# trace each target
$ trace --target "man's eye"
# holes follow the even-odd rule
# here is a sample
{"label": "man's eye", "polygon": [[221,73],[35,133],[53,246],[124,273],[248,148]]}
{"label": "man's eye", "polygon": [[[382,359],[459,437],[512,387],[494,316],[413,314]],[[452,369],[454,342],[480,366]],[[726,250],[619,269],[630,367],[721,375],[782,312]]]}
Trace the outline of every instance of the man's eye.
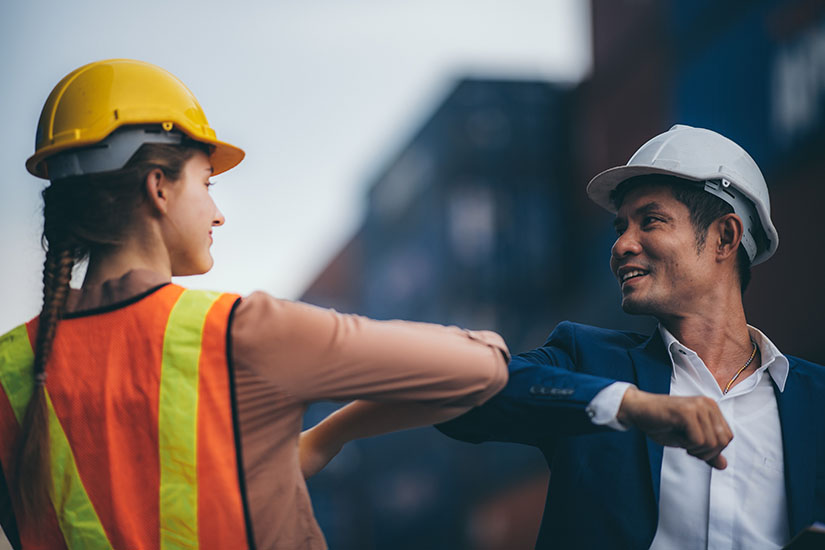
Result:
{"label": "man's eye", "polygon": [[654,223],[662,221],[660,220],[662,219],[652,216],[646,216],[643,220],[643,226],[648,226]]}
{"label": "man's eye", "polygon": [[208,189],[215,185],[215,182],[209,181],[205,182],[205,184],[206,188]]}

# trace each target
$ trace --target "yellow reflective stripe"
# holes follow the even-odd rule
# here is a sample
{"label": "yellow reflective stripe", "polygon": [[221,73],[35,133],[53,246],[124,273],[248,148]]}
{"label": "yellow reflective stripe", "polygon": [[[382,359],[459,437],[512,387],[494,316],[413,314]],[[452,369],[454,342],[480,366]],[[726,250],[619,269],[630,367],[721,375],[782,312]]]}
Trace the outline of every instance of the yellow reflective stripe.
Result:
{"label": "yellow reflective stripe", "polygon": [[33,391],[33,369],[34,355],[25,324],[23,324],[0,337],[0,381],[11,405],[18,423],[21,424]]}
{"label": "yellow reflective stripe", "polygon": [[53,482],[52,500],[57,512],[57,519],[69,550],[93,549],[112,549],[111,544],[83,485],[69,442],[57,416],[47,391],[46,395],[49,417],[49,426],[51,449],[51,467]]}
{"label": "yellow reflective stripe", "polygon": [[198,375],[203,329],[207,313],[221,294],[216,292],[186,290],[181,295],[172,310],[166,328],[163,347],[159,401],[160,515],[160,534],[161,550],[196,549],[198,545],[197,502],[198,498],[197,461]]}
{"label": "yellow reflective stripe", "polygon": [[[46,391],[46,398],[49,418],[50,456],[53,491],[51,498],[57,512],[58,523],[68,548],[74,550],[93,548],[108,549],[112,547],[82,482],[69,442],[54,409],[50,396]],[[18,422],[21,423],[34,390],[33,367],[34,356],[25,325],[21,325],[0,338],[0,382],[11,404]]]}

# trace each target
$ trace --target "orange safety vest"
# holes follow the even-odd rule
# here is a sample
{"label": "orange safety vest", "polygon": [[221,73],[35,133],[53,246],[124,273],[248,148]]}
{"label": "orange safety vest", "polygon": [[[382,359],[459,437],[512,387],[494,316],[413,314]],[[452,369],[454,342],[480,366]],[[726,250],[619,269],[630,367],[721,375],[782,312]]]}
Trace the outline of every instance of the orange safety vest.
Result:
{"label": "orange safety vest", "polygon": [[[233,411],[233,383],[228,352],[228,328],[237,295],[191,290],[170,283],[119,307],[68,316],[59,323],[47,369],[46,393],[50,420],[51,470],[53,479],[52,509],[43,511],[46,528],[35,531],[29,518],[16,517],[23,548],[115,549],[247,549],[248,517],[242,497],[243,484]],[[0,337],[0,458],[7,481],[12,479],[21,422],[33,390],[33,351],[38,322],[37,318]]]}

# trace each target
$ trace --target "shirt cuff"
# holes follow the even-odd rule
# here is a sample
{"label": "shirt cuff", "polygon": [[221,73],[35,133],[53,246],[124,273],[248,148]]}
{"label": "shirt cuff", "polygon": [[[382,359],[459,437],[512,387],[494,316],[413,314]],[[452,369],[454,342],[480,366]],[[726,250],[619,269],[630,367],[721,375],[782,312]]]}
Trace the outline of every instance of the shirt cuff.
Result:
{"label": "shirt cuff", "polygon": [[586,411],[592,423],[596,425],[605,425],[619,431],[626,431],[628,428],[622,425],[617,419],[617,414],[625,393],[633,384],[625,382],[614,382],[600,391],[590,402],[586,408]]}

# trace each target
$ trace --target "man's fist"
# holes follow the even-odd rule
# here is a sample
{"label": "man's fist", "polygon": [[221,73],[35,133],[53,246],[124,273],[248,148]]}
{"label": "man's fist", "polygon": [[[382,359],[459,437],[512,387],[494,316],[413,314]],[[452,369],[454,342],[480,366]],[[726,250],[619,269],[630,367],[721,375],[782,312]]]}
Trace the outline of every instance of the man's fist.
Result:
{"label": "man's fist", "polygon": [[685,448],[688,453],[707,462],[711,466],[721,470],[728,464],[720,452],[732,441],[733,435],[716,402],[708,397],[682,397],[648,393],[631,386],[625,394],[617,415],[617,420],[627,427],[634,427],[642,431],[649,437],[662,445]]}

